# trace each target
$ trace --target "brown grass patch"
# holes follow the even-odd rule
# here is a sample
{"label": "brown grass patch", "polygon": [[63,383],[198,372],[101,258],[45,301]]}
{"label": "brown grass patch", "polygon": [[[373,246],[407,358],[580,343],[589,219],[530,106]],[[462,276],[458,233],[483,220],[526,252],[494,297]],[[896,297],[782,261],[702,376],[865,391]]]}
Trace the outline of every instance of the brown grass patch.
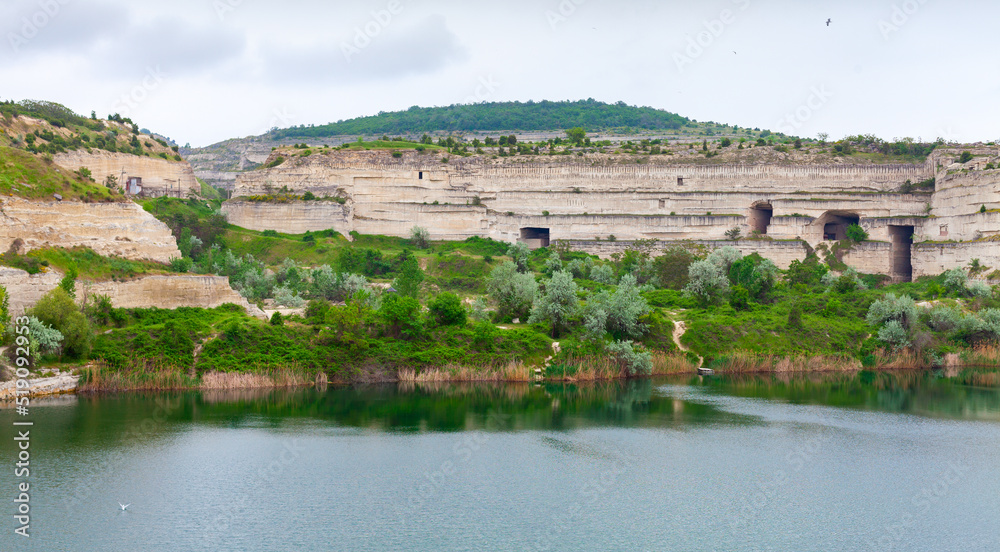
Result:
{"label": "brown grass patch", "polygon": [[397,372],[397,378],[400,383],[465,382],[527,382],[532,380],[531,369],[520,361],[513,361],[501,366],[483,366],[479,367],[449,364],[439,368],[431,368],[418,371],[413,369],[402,369]]}

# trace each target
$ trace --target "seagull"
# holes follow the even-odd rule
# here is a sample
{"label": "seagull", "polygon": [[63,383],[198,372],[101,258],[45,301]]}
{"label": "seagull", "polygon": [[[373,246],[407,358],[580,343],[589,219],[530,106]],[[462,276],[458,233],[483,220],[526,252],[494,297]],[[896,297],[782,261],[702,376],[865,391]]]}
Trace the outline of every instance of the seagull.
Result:
{"label": "seagull", "polygon": [[131,506],[131,503],[127,504],[121,504],[119,501],[119,505],[122,511],[126,511],[129,506]]}
{"label": "seagull", "polygon": [[830,26],[830,24],[832,20],[833,19],[828,18],[828,20],[826,22],[826,26]]}

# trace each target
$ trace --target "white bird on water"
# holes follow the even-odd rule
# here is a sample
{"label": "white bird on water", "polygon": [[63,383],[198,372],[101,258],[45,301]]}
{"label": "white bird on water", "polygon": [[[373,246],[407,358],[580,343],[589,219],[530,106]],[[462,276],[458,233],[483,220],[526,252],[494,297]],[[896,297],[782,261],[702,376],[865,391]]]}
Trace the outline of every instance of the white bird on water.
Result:
{"label": "white bird on water", "polygon": [[131,503],[127,504],[121,504],[119,501],[119,505],[122,511],[126,511],[129,506],[131,506]]}

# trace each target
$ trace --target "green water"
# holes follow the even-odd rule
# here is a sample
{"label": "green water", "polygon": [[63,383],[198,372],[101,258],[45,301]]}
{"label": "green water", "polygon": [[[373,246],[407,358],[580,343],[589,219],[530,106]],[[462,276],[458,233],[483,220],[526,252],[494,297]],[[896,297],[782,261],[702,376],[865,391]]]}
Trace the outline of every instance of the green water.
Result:
{"label": "green water", "polygon": [[[516,385],[372,386],[285,391],[72,397],[37,403],[31,412],[31,539],[15,536],[11,500],[0,550],[927,550],[1000,551],[1000,391],[926,373],[899,375],[862,373],[848,376],[694,378],[578,385]],[[0,411],[3,493],[15,497],[13,421],[22,419],[9,409]],[[117,502],[133,504],[122,513]]]}

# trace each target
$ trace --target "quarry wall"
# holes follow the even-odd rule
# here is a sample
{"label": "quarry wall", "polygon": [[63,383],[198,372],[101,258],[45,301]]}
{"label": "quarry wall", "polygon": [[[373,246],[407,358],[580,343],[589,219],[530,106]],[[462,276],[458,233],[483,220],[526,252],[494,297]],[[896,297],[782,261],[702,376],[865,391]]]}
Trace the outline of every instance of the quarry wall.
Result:
{"label": "quarry wall", "polygon": [[59,165],[72,171],[85,167],[90,170],[95,181],[102,184],[109,174],[119,180],[119,185],[124,185],[121,177],[123,172],[126,177],[137,176],[142,178],[143,191],[147,195],[157,196],[166,194],[179,197],[186,197],[189,190],[200,191],[200,185],[197,181],[192,167],[185,161],[170,161],[157,157],[149,157],[117,152],[112,153],[104,150],[92,150],[91,154],[83,150],[77,150],[57,154],[53,159]]}
{"label": "quarry wall", "polygon": [[29,201],[14,197],[0,198],[0,250],[7,250],[17,238],[23,241],[25,251],[48,246],[70,248],[80,246],[87,247],[104,256],[119,256],[130,259],[145,259],[166,263],[172,258],[181,256],[169,228],[135,203],[130,202],[112,203],[85,203],[74,201]]}
{"label": "quarry wall", "polygon": [[[354,230],[362,233],[407,236],[414,225],[426,228],[432,239],[456,240],[478,235],[510,242],[522,239],[537,247],[555,240],[569,240],[588,251],[609,251],[635,239],[726,241],[726,232],[736,227],[744,237],[756,231],[776,240],[800,240],[812,246],[843,238],[849,224],[861,224],[872,241],[859,244],[845,254],[844,262],[860,271],[890,274],[896,279],[907,279],[952,261],[916,253],[916,243],[933,239],[971,240],[1000,233],[1000,204],[1000,170],[990,170],[985,157],[960,165],[955,152],[937,151],[922,165],[708,165],[649,163],[600,163],[587,158],[535,161],[453,157],[446,162],[434,155],[409,151],[393,158],[387,151],[337,151],[290,158],[276,167],[237,174],[233,197],[263,194],[285,187],[293,192],[346,198],[343,208],[261,203],[251,207],[232,199],[224,208],[234,225],[299,233],[332,228],[344,233]],[[791,247],[780,241],[740,240],[739,248],[766,256],[782,266],[805,255],[801,242]],[[937,178],[937,188],[906,191],[906,186]],[[955,262],[972,249],[954,250]],[[613,234],[619,242],[603,241]]]}
{"label": "quarry wall", "polygon": [[[231,288],[226,277],[216,276],[179,274],[141,276],[130,280],[94,282],[78,280],[76,284],[76,297],[80,303],[91,300],[98,295],[107,295],[115,307],[126,308],[146,308],[153,307],[169,309],[180,307],[196,307],[211,308],[227,303],[232,303],[241,306],[251,315],[263,318],[263,311],[251,304]],[[21,269],[0,266],[0,285],[7,289],[10,313],[14,316],[20,315],[32,307],[46,294],[58,286],[63,276],[60,272],[52,270],[32,275]]]}

